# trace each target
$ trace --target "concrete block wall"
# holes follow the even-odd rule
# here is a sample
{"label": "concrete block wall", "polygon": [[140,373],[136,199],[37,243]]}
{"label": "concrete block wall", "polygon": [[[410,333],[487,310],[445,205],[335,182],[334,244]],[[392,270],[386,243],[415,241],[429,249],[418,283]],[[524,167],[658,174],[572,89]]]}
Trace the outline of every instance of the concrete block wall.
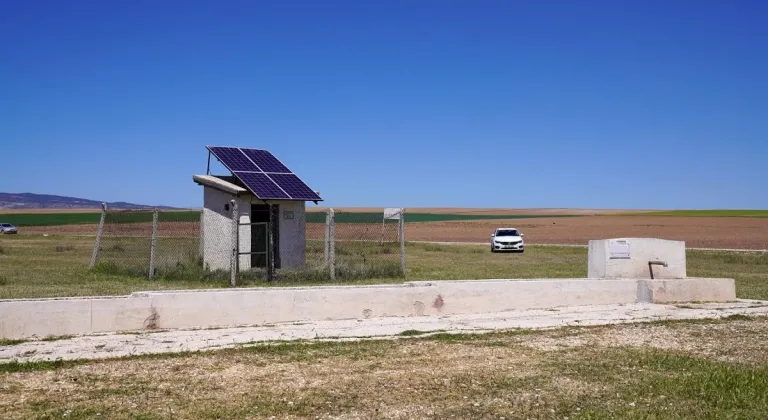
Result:
{"label": "concrete block wall", "polygon": [[[595,278],[616,279],[620,278],[629,279],[650,279],[648,261],[662,261],[668,263],[667,268],[657,264],[652,267],[655,279],[681,279],[686,278],[686,263],[685,242],[650,238],[620,238],[616,239],[593,240],[589,241],[588,262],[588,278]],[[617,258],[611,254],[611,241],[627,241],[629,253],[629,258]]]}
{"label": "concrete block wall", "polygon": [[[250,206],[251,196],[245,196],[237,197],[208,186],[204,186],[204,205],[202,217],[203,258],[205,263],[213,270],[229,270],[234,238],[232,228],[232,210],[229,206],[232,199],[237,202],[240,223],[250,223]],[[250,226],[239,226],[240,241],[239,246],[241,252],[250,252]],[[240,269],[250,269],[250,255],[240,255],[239,259]]]}

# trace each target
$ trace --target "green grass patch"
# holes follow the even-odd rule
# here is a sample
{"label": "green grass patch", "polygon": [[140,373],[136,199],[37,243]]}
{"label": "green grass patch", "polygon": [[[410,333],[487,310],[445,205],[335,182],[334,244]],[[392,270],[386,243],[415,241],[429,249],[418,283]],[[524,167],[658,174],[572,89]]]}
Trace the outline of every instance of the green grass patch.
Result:
{"label": "green grass patch", "polygon": [[642,216],[667,216],[690,217],[768,217],[768,210],[718,210],[682,210],[660,211],[656,211],[632,213],[628,213],[625,215]]}
{"label": "green grass patch", "polygon": [[27,342],[29,340],[23,339],[6,339],[0,338],[0,346],[7,346],[16,345]]}
{"label": "green grass patch", "polygon": [[21,362],[16,361],[12,361],[4,363],[0,363],[0,373],[32,372],[39,371],[46,371],[55,370],[73,366],[84,362],[72,361],[56,360],[54,361]]}
{"label": "green grass patch", "polygon": [[[159,238],[156,259],[158,266],[154,280],[146,280],[149,241],[139,238],[104,238],[101,259],[95,270],[88,270],[94,238],[14,235],[0,238],[0,244],[5,251],[0,257],[0,299],[100,295],[124,295],[135,291],[229,287],[229,271],[211,271],[204,268],[197,255],[199,244],[197,238]],[[488,247],[479,245],[450,245],[407,243],[407,280],[523,279],[542,278],[578,278],[587,276],[587,248],[570,247],[529,246],[524,254],[491,253]],[[311,268],[296,270],[278,270],[276,282],[267,283],[265,270],[253,270],[241,273],[238,280],[240,286],[302,286],[306,285],[398,283],[404,280],[400,272],[399,250],[378,244],[342,243],[337,246],[337,279],[332,283],[326,268],[322,268],[323,249],[321,241],[307,241],[306,257]],[[735,278],[738,298],[768,299],[768,254],[688,250],[687,255],[689,277]],[[57,245],[66,251],[57,252]]]}
{"label": "green grass patch", "polygon": [[563,404],[562,411],[572,411],[572,403],[584,407],[580,417],[591,418],[628,418],[632,419],[649,418],[760,418],[768,411],[768,369],[765,365],[757,367],[721,362],[676,352],[648,349],[607,349],[581,348],[576,355],[574,351],[562,351],[568,357],[556,357],[552,367],[564,377],[593,384],[598,390],[608,384],[608,390],[598,391],[592,394],[589,401]]}
{"label": "green grass patch", "polygon": [[397,335],[405,337],[419,336],[427,334],[428,332],[417,330],[406,330],[402,332]]}

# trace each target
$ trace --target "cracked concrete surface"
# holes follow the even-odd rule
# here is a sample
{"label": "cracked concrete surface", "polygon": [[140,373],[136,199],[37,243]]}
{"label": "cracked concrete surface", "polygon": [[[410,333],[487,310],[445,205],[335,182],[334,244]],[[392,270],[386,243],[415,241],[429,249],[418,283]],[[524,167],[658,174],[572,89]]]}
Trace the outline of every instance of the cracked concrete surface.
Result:
{"label": "cracked concrete surface", "polygon": [[768,301],[741,300],[731,303],[711,303],[676,305],[666,305],[643,303],[619,305],[598,305],[466,315],[407,317],[392,317],[249,326],[215,329],[178,330],[136,333],[113,333],[43,340],[33,340],[11,345],[0,345],[0,363],[14,361],[23,362],[49,360],[99,359],[145,354],[191,351],[205,351],[281,341],[300,340],[357,340],[373,338],[398,338],[403,331],[474,333],[516,329],[543,329],[570,326],[587,326],[667,320],[718,318],[739,314],[753,316],[768,316]]}

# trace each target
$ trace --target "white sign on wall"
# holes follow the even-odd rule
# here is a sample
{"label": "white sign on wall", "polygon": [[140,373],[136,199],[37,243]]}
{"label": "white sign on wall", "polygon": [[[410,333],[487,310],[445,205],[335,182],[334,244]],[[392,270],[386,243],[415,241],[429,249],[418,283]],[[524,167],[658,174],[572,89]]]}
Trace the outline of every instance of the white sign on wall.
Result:
{"label": "white sign on wall", "polygon": [[629,241],[625,240],[609,240],[609,259],[630,259],[630,245]]}
{"label": "white sign on wall", "polygon": [[402,216],[403,212],[403,208],[385,208],[384,211],[384,219],[393,220],[399,220]]}

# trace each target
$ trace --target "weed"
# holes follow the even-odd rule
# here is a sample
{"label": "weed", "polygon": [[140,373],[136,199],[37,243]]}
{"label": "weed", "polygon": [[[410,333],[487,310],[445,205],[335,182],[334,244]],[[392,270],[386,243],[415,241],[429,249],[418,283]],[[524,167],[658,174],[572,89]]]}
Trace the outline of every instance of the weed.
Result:
{"label": "weed", "polygon": [[4,275],[0,275],[0,286],[3,286],[8,284],[8,280],[7,279]]}
{"label": "weed", "polygon": [[471,254],[480,254],[485,253],[485,248],[480,247],[476,246],[469,246],[457,244],[437,244],[427,243],[425,244],[417,244],[416,246],[422,247],[424,251],[432,253]]}
{"label": "weed", "polygon": [[0,246],[0,255],[5,254],[5,248],[2,246]]}
{"label": "weed", "polygon": [[75,249],[74,246],[70,245],[57,245],[55,249],[57,253],[58,252],[61,252],[72,251]]}
{"label": "weed", "polygon": [[740,314],[733,314],[723,318],[724,320],[733,321],[751,321],[755,319],[755,318],[746,315]]}
{"label": "weed", "polygon": [[62,368],[73,366],[83,362],[61,360],[49,361],[25,362],[21,362],[15,360],[5,363],[0,363],[0,372],[5,373],[26,372],[41,371],[56,370]]}
{"label": "weed", "polygon": [[76,337],[73,335],[61,335],[59,336],[48,336],[41,339],[41,341],[49,342],[62,340],[66,340]]}
{"label": "weed", "polygon": [[418,330],[405,330],[397,335],[406,337],[413,336],[418,336],[422,335],[427,334],[427,332]]}
{"label": "weed", "polygon": [[0,346],[8,346],[20,344],[28,342],[28,340],[24,339],[0,339]]}

